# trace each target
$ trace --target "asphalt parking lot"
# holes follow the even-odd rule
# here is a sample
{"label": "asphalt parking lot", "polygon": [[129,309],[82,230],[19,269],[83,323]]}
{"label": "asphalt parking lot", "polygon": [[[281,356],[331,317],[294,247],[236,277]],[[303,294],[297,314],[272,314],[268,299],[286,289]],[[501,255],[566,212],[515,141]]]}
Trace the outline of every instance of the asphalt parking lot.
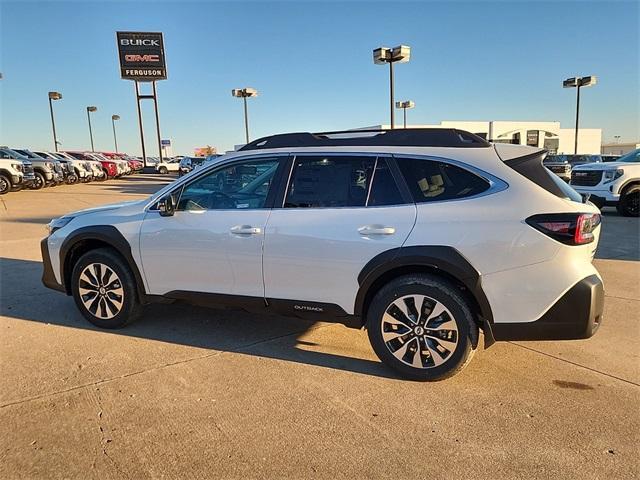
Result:
{"label": "asphalt parking lot", "polygon": [[637,478],[640,473],[639,453],[640,427],[640,222],[607,209],[596,264],[604,278],[606,291],[605,320],[596,336],[586,341],[562,342],[503,343],[478,351],[470,366],[455,378],[436,383],[417,383],[399,380],[376,359],[364,331],[349,330],[339,325],[174,305],[151,306],[140,321],[120,331],[101,331],[85,322],[70,298],[42,287],[39,243],[45,234],[44,225],[53,217],[75,210],[150,194],[172,178],[155,175],[138,175],[119,180],[14,193],[0,197],[0,478],[373,478],[383,477],[436,479],[455,478]]}

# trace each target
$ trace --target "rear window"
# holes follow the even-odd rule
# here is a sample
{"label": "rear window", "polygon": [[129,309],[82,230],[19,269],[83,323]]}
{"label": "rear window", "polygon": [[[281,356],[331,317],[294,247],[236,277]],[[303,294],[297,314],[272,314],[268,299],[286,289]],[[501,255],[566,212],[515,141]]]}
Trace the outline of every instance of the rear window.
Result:
{"label": "rear window", "polygon": [[397,163],[404,177],[415,203],[461,199],[479,194],[490,188],[488,181],[462,168],[451,164],[424,159],[398,158]]}
{"label": "rear window", "polygon": [[559,197],[582,203],[583,201],[582,196],[578,193],[569,185],[553,173],[543,166],[543,160],[546,155],[546,151],[541,151],[528,155],[508,160],[504,163],[534,183],[551,193]]}

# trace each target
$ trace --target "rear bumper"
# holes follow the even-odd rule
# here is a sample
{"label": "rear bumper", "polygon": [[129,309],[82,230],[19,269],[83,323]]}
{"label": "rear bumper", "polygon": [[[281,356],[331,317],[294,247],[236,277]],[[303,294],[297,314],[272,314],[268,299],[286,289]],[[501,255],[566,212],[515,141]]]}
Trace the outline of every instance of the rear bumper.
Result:
{"label": "rear bumper", "polygon": [[561,340],[584,339],[593,336],[599,327],[603,317],[604,301],[604,288],[601,279],[596,275],[591,275],[577,283],[568,291],[544,314],[538,319],[532,322],[506,323],[494,323],[490,325],[492,336],[497,341],[512,340],[516,341],[539,340]]}

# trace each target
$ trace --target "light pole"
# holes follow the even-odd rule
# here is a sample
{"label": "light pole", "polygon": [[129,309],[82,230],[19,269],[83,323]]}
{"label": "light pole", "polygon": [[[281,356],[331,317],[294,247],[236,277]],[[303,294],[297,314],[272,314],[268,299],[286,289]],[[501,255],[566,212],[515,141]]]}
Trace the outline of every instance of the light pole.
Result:
{"label": "light pole", "polygon": [[373,59],[375,64],[389,64],[390,80],[390,128],[394,130],[394,88],[393,67],[393,63],[407,63],[410,59],[410,46],[401,45],[393,48],[381,47],[373,50]]}
{"label": "light pole", "polygon": [[412,101],[408,100],[406,101],[399,101],[395,103],[396,108],[401,109],[403,109],[403,120],[404,120],[403,124],[405,129],[407,128],[406,115],[406,109],[410,109],[415,107],[415,103]]}
{"label": "light pole", "polygon": [[576,97],[576,110],[575,131],[574,150],[574,154],[577,154],[578,146],[578,139],[579,117],[580,95],[580,87],[592,86],[597,83],[597,78],[593,75],[588,76],[580,77],[572,77],[567,79],[563,81],[563,88],[576,88],[577,92]]}
{"label": "light pole", "polygon": [[112,124],[114,140],[115,148],[115,152],[118,153],[117,137],[116,134],[115,121],[119,120],[121,116],[117,115],[112,115],[111,120],[112,118]]}
{"label": "light pole", "polygon": [[619,143],[621,136],[619,135],[614,135],[614,139],[615,143]]}
{"label": "light pole", "polygon": [[248,145],[249,141],[248,113],[247,104],[247,98],[254,97],[258,95],[257,89],[247,87],[240,89],[232,89],[232,96],[243,99],[244,105],[245,132],[246,142]]}
{"label": "light pole", "polygon": [[52,104],[54,100],[58,100],[62,99],[62,94],[58,92],[50,91],[48,94],[51,118],[53,134],[54,144],[54,149],[57,153],[58,149],[58,143],[56,133],[55,122]]}
{"label": "light pole", "polygon": [[86,106],[88,122],[90,136],[92,153],[93,151],[94,153],[94,144],[93,139],[91,122],[90,117],[90,113],[93,112],[97,111],[97,107],[93,106]]}

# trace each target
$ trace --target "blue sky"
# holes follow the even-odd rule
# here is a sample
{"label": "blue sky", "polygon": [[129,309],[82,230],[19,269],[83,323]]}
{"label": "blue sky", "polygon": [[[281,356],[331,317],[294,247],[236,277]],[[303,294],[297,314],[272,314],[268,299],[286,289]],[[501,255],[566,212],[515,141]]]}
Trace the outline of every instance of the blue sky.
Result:
{"label": "blue sky", "polygon": [[[596,74],[599,85],[582,91],[581,126],[602,129],[605,142],[620,134],[623,140],[639,141],[639,2],[627,2],[388,2],[143,2],[11,2],[0,0],[0,103],[0,144],[52,149],[47,91],[58,90],[65,97],[55,105],[58,136],[65,148],[89,149],[85,106],[96,105],[99,110],[92,116],[96,149],[113,150],[110,115],[121,115],[118,127],[120,150],[140,153],[133,82],[119,79],[115,34],[117,30],[164,31],[169,79],[158,83],[162,136],[173,139],[175,153],[190,153],[194,147],[210,144],[224,150],[244,141],[242,102],[230,95],[231,88],[249,86],[259,89],[260,97],[250,100],[251,137],[287,131],[337,130],[388,122],[388,68],[373,65],[371,50],[378,46],[411,45],[412,62],[396,66],[396,99],[412,98],[417,107],[409,112],[409,123],[437,123],[443,120],[555,120],[571,128],[575,112],[575,91],[561,89],[561,80],[572,75]],[[156,153],[152,102],[143,108],[148,152]]]}

